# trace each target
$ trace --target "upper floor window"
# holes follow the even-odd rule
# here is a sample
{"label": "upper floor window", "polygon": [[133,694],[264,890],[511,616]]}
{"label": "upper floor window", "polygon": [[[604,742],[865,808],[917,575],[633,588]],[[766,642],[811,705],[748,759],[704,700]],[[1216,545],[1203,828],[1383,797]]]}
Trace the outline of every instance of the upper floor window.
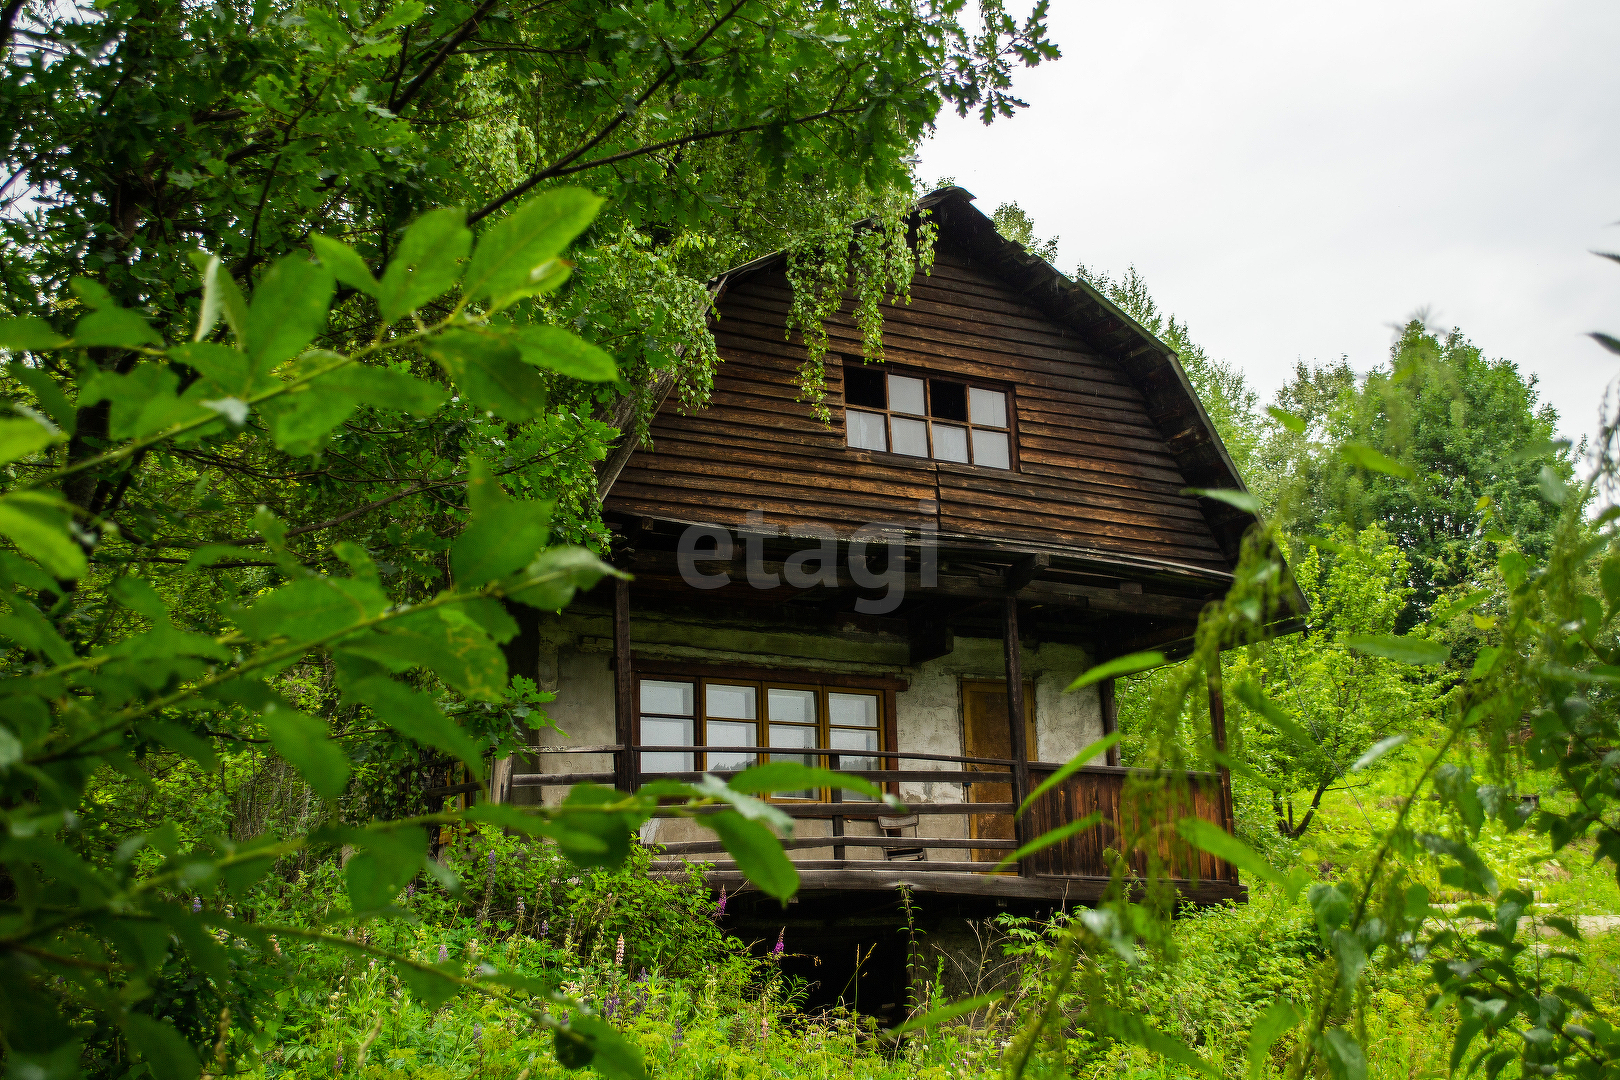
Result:
{"label": "upper floor window", "polygon": [[943,378],[913,376],[887,372],[883,368],[851,365],[844,368],[847,439],[848,446],[1002,469],[1011,469],[1011,450],[1007,392]]}

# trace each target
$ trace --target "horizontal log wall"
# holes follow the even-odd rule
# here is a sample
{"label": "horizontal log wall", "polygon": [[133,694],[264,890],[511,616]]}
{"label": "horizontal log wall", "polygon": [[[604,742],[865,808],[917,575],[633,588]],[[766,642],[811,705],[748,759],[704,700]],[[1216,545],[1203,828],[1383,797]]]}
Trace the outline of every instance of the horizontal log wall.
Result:
{"label": "horizontal log wall", "polygon": [[942,250],[930,275],[917,277],[910,305],[885,305],[884,347],[888,361],[938,374],[997,382],[1011,389],[1016,447],[1014,470],[989,469],[849,449],[845,444],[841,355],[860,355],[860,339],[848,301],[827,326],[831,344],[827,367],[831,427],[818,420],[811,405],[799,400],[798,369],[807,356],[797,333],[790,342],[783,335],[792,294],[784,274],[761,271],[731,285],[720,302],[716,338],[722,358],[709,408],[683,416],[672,398],[652,426],[654,450],[636,452],[612,489],[606,508],[622,513],[736,524],[757,507],[776,525],[828,525],[845,535],[870,520],[935,526],[945,533],[1012,541],[1024,540],[1151,556],[1224,569],[1228,566],[1196,500],[1181,493],[1187,484],[1139,392],[1116,364],[1087,349],[1076,332],[1054,322],[963,257]]}

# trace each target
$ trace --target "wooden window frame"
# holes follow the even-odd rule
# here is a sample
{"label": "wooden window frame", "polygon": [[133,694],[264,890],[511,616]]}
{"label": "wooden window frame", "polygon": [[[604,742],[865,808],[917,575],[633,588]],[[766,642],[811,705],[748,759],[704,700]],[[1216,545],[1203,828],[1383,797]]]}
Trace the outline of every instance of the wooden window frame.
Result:
{"label": "wooden window frame", "polygon": [[[980,469],[995,473],[1020,472],[1015,394],[1013,384],[902,365],[870,364],[845,358],[843,368],[846,450],[882,455],[912,462],[924,461],[963,468]],[[924,411],[922,415],[896,412],[886,405],[882,410],[871,406],[849,404],[848,398],[848,372],[851,368],[873,371],[885,376],[885,396],[887,401],[887,374],[922,380],[924,388]],[[848,414],[850,410],[883,417],[886,446],[893,447],[891,417],[922,421],[927,427],[929,455],[919,456],[899,453],[892,450],[850,446],[848,442]],[[968,394],[968,418],[965,422],[935,417],[932,413],[932,384],[935,380],[960,384],[965,390],[978,389],[1003,394],[1007,424],[1000,428],[984,424],[975,424],[972,419],[971,394]],[[965,429],[972,458],[972,431],[976,429],[1004,433],[1008,442],[1008,466],[1004,469],[996,466],[954,461],[934,456],[933,426],[936,420],[944,425]]]}
{"label": "wooden window frame", "polygon": [[[816,690],[816,726],[818,746],[810,753],[778,747],[784,757],[815,757],[823,768],[832,749],[829,745],[832,727],[828,707],[828,693],[871,693],[878,701],[878,750],[887,752],[896,749],[895,693],[908,685],[906,681],[882,676],[865,676],[735,665],[705,665],[649,661],[636,658],[633,664],[636,707],[632,746],[656,753],[656,748],[641,741],[641,722],[644,715],[640,708],[641,680],[690,682],[693,686],[693,714],[694,746],[708,746],[706,686],[711,683],[756,688],[756,763],[770,761],[768,692],[770,688]],[[832,801],[832,791],[822,788],[814,799],[772,796],[782,802]],[[708,766],[706,753],[692,753],[694,772],[704,772]],[[895,759],[878,758],[879,770],[897,770]],[[891,793],[898,791],[896,782],[882,782],[878,786]],[[859,751],[840,751],[842,757],[859,757]]]}

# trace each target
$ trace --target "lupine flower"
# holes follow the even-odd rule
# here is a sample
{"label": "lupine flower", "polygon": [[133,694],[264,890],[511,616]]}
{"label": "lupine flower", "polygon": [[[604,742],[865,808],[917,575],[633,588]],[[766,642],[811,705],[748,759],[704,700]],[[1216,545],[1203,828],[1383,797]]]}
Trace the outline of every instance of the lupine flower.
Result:
{"label": "lupine flower", "polygon": [[481,1024],[477,1023],[473,1024],[472,1037],[475,1045],[481,1045],[483,1030]]}
{"label": "lupine flower", "polygon": [[784,952],[784,948],[785,926],[779,932],[778,940],[772,950],[773,956],[778,957],[782,956]]}
{"label": "lupine flower", "polygon": [[723,884],[718,903],[716,913],[717,916],[724,915],[726,910],[727,902],[727,894],[725,886]]}
{"label": "lupine flower", "polygon": [[615,956],[614,961],[615,967],[622,967],[624,958],[625,944],[624,935],[621,933],[618,937],[615,952]]}
{"label": "lupine flower", "polygon": [[619,1000],[617,993],[613,993],[608,996],[604,1004],[603,1011],[604,1018],[608,1019],[612,1019],[618,1010]]}
{"label": "lupine flower", "polygon": [[448,951],[447,946],[443,943],[441,943],[438,952],[438,962],[441,964],[448,962]]}
{"label": "lupine flower", "polygon": [[199,913],[202,907],[202,903],[199,897],[193,897],[192,910],[193,914]]}
{"label": "lupine flower", "polygon": [[408,901],[414,898],[415,888],[414,881],[408,883],[406,887],[406,897]]}
{"label": "lupine flower", "polygon": [[549,932],[549,918],[545,918],[542,922],[540,930],[540,936],[543,938],[547,937]]}
{"label": "lupine flower", "polygon": [[681,1046],[684,1039],[684,1032],[683,1027],[679,1019],[676,1019],[674,1023],[673,1044],[673,1048],[678,1050]]}
{"label": "lupine flower", "polygon": [[761,1025],[761,1031],[760,1036],[762,1041],[767,1039],[769,1034],[769,1024],[767,1016],[762,1016]]}
{"label": "lupine flower", "polygon": [[336,1072],[341,1073],[343,1069],[344,1057],[341,1048],[336,1054],[335,1068]]}
{"label": "lupine flower", "polygon": [[487,859],[487,863],[489,870],[493,872],[496,868],[497,864],[497,853],[492,849],[488,854]]}

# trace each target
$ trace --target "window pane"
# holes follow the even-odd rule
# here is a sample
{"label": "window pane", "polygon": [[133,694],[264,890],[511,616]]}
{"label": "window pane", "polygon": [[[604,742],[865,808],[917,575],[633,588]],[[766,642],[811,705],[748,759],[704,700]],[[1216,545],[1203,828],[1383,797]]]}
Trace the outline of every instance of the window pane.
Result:
{"label": "window pane", "polygon": [[1010,462],[1008,437],[1005,432],[988,431],[976,428],[972,431],[974,464],[1003,469],[1010,469]]}
{"label": "window pane", "polygon": [[888,390],[891,411],[919,415],[925,415],[924,380],[896,375],[888,375]]}
{"label": "window pane", "polygon": [[[712,718],[729,718],[753,720],[757,717],[756,702],[757,693],[755,687],[708,683],[706,687],[705,714]],[[716,742],[710,738],[709,743]]]}
{"label": "window pane", "polygon": [[[664,745],[694,745],[694,720],[686,720],[643,717],[641,721],[641,742],[643,746]],[[690,753],[645,753],[640,756],[642,772],[694,772],[694,755]]]}
{"label": "window pane", "polygon": [[936,422],[933,426],[933,458],[940,460],[967,463],[969,459],[968,452],[968,436],[967,429]]}
{"label": "window pane", "polygon": [[812,690],[801,690],[769,688],[767,692],[768,719],[774,723],[813,724],[817,723],[816,706],[816,692]]}
{"label": "window pane", "polygon": [[640,684],[641,708],[643,712],[688,716],[693,715],[693,684],[688,682],[659,681],[643,679]]}
{"label": "window pane", "polygon": [[892,447],[894,453],[923,457],[928,457],[927,426],[924,421],[891,417]]}
{"label": "window pane", "polygon": [[829,722],[834,725],[858,727],[876,728],[878,721],[877,696],[864,694],[828,693]]}
{"label": "window pane", "polygon": [[846,411],[846,431],[847,445],[857,448],[883,451],[887,449],[884,427],[884,417],[880,414],[869,413],[851,409]]}
{"label": "window pane", "polygon": [[[706,736],[705,745],[722,746],[757,746],[757,726],[752,723],[742,723],[731,721],[711,721],[706,724]],[[734,772],[751,767],[757,763],[757,755],[742,753],[714,753],[706,755],[707,770],[711,772]]]}
{"label": "window pane", "polygon": [[931,416],[949,420],[967,421],[968,402],[966,388],[962,384],[934,379],[929,381],[929,408]]}
{"label": "window pane", "polygon": [[849,366],[844,369],[846,404],[882,409],[886,407],[884,374],[880,368]]}
{"label": "window pane", "polygon": [[[773,749],[771,756],[772,762],[789,762],[816,768],[819,756],[813,754],[795,755],[782,754],[775,751],[776,747],[814,749],[816,745],[816,727],[806,727],[771,725],[770,730],[770,744]],[[814,799],[819,793],[811,789],[777,792],[779,797]]]}
{"label": "window pane", "polygon": [[1006,399],[1004,393],[976,388],[970,388],[971,419],[973,424],[1005,428],[1007,424]]}
{"label": "window pane", "polygon": [[[830,744],[832,749],[850,751],[875,751],[878,747],[878,732],[872,731],[833,729],[830,733]],[[838,768],[842,771],[872,771],[882,768],[879,758],[847,754],[838,758]],[[872,801],[870,797],[847,791],[843,795],[844,801]]]}

